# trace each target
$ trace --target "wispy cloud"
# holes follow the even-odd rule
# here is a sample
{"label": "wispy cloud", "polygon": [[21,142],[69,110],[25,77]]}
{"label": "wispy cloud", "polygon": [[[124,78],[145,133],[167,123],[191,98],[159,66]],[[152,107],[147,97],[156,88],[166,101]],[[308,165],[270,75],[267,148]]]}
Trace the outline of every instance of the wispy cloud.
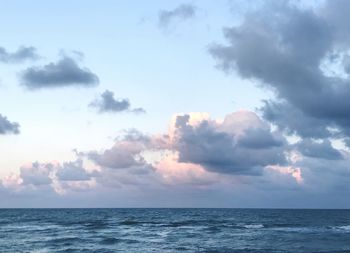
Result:
{"label": "wispy cloud", "polygon": [[161,10],[159,13],[159,18],[158,22],[161,27],[166,27],[171,23],[176,21],[177,20],[186,20],[190,19],[194,17],[196,13],[196,8],[194,5],[188,4],[182,4],[177,7],[171,10]]}

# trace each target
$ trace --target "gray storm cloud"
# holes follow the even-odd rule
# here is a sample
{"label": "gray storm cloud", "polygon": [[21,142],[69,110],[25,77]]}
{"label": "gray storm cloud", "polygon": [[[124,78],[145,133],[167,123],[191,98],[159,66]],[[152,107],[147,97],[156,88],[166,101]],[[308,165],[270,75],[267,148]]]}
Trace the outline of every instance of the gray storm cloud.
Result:
{"label": "gray storm cloud", "polygon": [[[328,75],[324,69],[330,68],[334,61],[338,61],[346,73],[348,68],[348,51],[350,47],[349,17],[350,5],[348,1],[336,0],[334,1],[326,1],[325,5],[314,9],[305,9],[288,2],[273,1],[256,11],[247,14],[241,24],[224,29],[224,37],[228,43],[212,45],[210,49],[211,54],[217,59],[219,68],[227,72],[236,71],[242,78],[254,79],[275,93],[276,99],[268,100],[261,109],[265,118],[289,133],[295,133],[303,137],[323,138],[333,136],[339,137],[350,135],[350,77],[346,75]],[[334,127],[339,131],[329,131]]]}
{"label": "gray storm cloud", "polygon": [[99,79],[97,75],[92,72],[87,68],[79,66],[75,60],[67,56],[65,56],[56,62],[53,62],[43,66],[34,67],[30,67],[23,71],[21,75],[21,81],[22,85],[31,90],[34,90],[46,88],[54,88],[72,86],[87,87],[91,87],[95,86],[99,84]]}

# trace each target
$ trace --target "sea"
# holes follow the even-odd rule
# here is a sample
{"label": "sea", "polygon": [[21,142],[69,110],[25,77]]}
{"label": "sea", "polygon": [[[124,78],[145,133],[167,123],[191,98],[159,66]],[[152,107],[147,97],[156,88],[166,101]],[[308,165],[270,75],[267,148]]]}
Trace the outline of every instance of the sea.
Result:
{"label": "sea", "polygon": [[34,252],[39,253],[50,252],[97,252],[101,253],[114,252],[240,252],[289,252],[293,253],[302,252],[350,252],[350,210],[254,209],[162,209],[125,208],[121,209],[0,209],[0,253]]}

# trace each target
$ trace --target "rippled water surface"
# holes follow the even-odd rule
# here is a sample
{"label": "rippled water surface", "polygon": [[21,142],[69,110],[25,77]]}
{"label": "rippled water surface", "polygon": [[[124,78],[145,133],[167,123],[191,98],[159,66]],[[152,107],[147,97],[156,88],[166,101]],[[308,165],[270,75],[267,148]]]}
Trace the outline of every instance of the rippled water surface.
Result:
{"label": "rippled water surface", "polygon": [[291,210],[247,209],[1,209],[0,214],[0,252],[169,252],[317,252],[350,252],[350,210]]}

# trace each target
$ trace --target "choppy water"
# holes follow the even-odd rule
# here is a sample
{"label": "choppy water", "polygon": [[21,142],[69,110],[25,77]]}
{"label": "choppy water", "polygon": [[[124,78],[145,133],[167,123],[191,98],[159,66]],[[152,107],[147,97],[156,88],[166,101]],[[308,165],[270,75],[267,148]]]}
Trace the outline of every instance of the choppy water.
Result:
{"label": "choppy water", "polygon": [[169,252],[294,252],[350,252],[350,210],[280,210],[258,209],[1,209],[0,214],[0,252]]}

